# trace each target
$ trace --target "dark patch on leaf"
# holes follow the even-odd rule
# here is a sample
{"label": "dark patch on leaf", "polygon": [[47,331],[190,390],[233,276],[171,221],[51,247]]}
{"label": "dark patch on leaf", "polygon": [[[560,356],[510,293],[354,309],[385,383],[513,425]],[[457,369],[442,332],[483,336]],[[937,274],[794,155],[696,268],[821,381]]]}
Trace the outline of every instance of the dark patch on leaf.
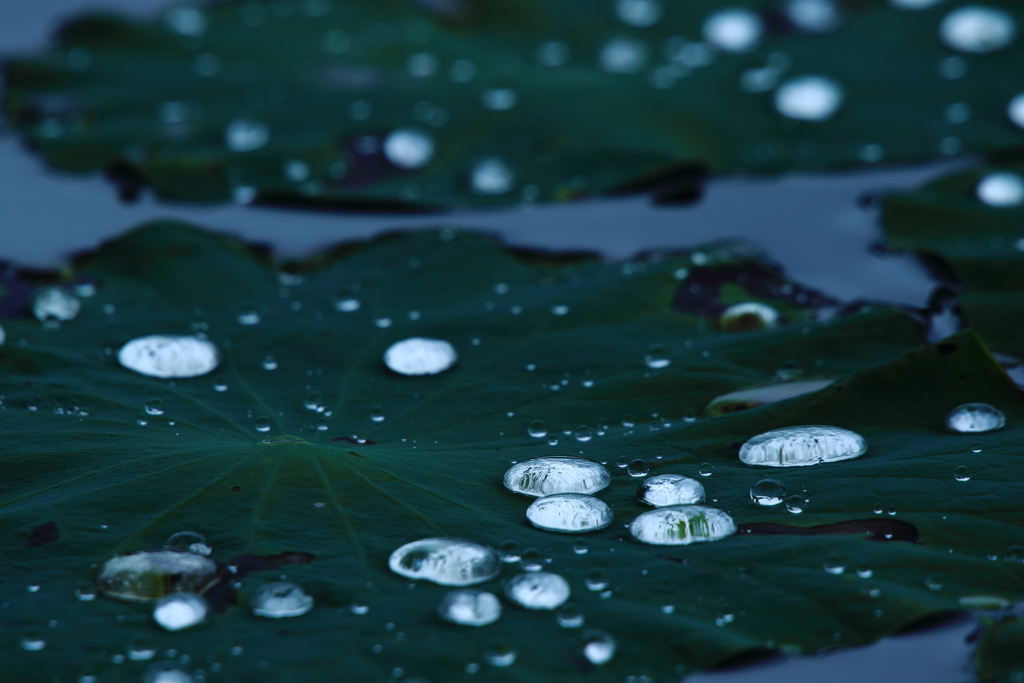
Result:
{"label": "dark patch on leaf", "polygon": [[30,537],[26,541],[26,546],[39,547],[57,541],[60,536],[60,532],[57,523],[51,520],[44,523],[32,529]]}
{"label": "dark patch on leaf", "polygon": [[957,345],[954,343],[941,343],[936,345],[936,349],[940,356],[946,356],[956,351]]}
{"label": "dark patch on leaf", "polygon": [[373,445],[377,442],[371,439],[366,439],[362,440],[351,437],[345,436],[347,437],[337,437],[330,440],[333,442],[344,442],[356,445]]}
{"label": "dark patch on leaf", "polygon": [[916,543],[919,537],[918,529],[915,525],[901,520],[891,519],[892,520],[867,518],[836,523],[805,527],[800,527],[763,522],[738,525],[737,534],[762,535],[798,535],[802,536],[823,535],[865,535],[868,540],[879,541],[900,541]]}

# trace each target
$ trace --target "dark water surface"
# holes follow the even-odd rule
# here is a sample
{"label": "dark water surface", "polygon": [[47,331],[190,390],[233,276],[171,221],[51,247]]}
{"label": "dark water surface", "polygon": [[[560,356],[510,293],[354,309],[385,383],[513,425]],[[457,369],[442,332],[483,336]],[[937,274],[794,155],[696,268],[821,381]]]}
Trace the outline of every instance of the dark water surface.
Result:
{"label": "dark water surface", "polygon": [[[48,170],[10,135],[0,140],[0,260],[41,267],[58,265],[71,253],[90,248],[136,224],[154,218],[178,218],[272,245],[279,253],[297,257],[333,243],[368,237],[387,229],[429,227],[441,223],[482,229],[495,233],[513,245],[558,250],[592,250],[617,260],[647,249],[685,247],[723,238],[740,238],[757,243],[795,279],[846,301],[861,298],[923,306],[934,284],[912,258],[902,256],[879,257],[868,252],[869,245],[880,237],[876,214],[857,205],[859,195],[881,189],[908,189],[950,169],[951,163],[772,179],[727,178],[709,182],[702,201],[687,207],[655,208],[644,198],[587,201],[575,204],[499,211],[456,212],[438,216],[345,215],[232,206],[201,206],[158,203],[147,197],[135,205],[119,204],[112,187],[101,177],[65,176]],[[699,674],[687,679],[695,683],[960,683],[971,677],[965,638],[974,622],[962,620],[927,632],[886,639],[874,645],[792,660],[781,660],[731,671]],[[0,0],[0,55],[39,51],[62,16],[101,6],[143,15],[164,4],[163,0]]]}

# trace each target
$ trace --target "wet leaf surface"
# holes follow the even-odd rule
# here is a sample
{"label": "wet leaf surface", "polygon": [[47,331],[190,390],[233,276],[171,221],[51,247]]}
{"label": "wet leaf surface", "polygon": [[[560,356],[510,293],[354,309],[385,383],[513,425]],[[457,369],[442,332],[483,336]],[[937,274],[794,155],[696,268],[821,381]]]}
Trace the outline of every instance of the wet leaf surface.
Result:
{"label": "wet leaf surface", "polygon": [[[55,168],[77,171],[103,170],[129,201],[151,186],[163,198],[365,210],[399,210],[571,199],[596,193],[651,192],[659,202],[694,201],[708,172],[773,172],[907,161],[1021,146],[1024,133],[1007,115],[1008,104],[1020,91],[1018,69],[1024,45],[1020,39],[986,53],[954,48],[939,33],[954,8],[940,3],[920,11],[901,10],[885,0],[821,3],[744,0],[746,22],[761,26],[761,39],[732,52],[727,39],[707,37],[708,22],[723,6],[711,0],[669,4],[642,0],[484,3],[472,0],[410,2],[395,0],[366,5],[316,0],[232,1],[169,8],[158,20],[143,23],[108,15],[81,16],[60,29],[49,54],[10,61],[5,68],[5,116]],[[1004,0],[992,3],[1007,21],[1024,24],[1020,5]]]}
{"label": "wet leaf surface", "polygon": [[[318,681],[342,671],[355,681],[385,681],[397,674],[439,682],[477,674],[492,681],[621,681],[642,674],[659,681],[749,655],[815,651],[871,641],[931,615],[960,609],[977,595],[1022,599],[1020,554],[1024,476],[1018,463],[1024,416],[1021,394],[971,332],[927,347],[919,324],[903,311],[877,306],[819,322],[820,311],[794,302],[787,287],[746,298],[778,309],[781,326],[726,334],[709,318],[673,308],[678,289],[703,268],[756,263],[723,247],[617,264],[522,255],[483,238],[451,230],[392,236],[279,270],[268,253],[185,226],[155,223],[77,259],[69,275],[97,284],[76,319],[47,327],[23,313],[3,321],[8,340],[0,349],[3,445],[0,456],[0,547],[6,567],[0,592],[4,625],[0,654],[13,681],[71,680],[88,671],[104,680],[137,680],[149,662],[113,661],[141,634],[193,670],[228,680]],[[403,579],[388,570],[388,555],[403,543],[431,536],[457,536],[495,547],[510,539],[549,558],[546,569],[566,577],[585,626],[610,632],[619,644],[612,661],[595,667],[583,656],[581,630],[559,627],[554,614],[507,605],[498,623],[472,630],[438,621],[435,609],[449,588]],[[235,583],[209,589],[215,614],[202,626],[174,633],[160,632],[143,604],[74,598],[77,583],[95,579],[99,565],[116,554],[160,547],[170,535],[186,530],[204,533],[217,563],[236,566]],[[598,496],[613,506],[615,523],[585,537],[586,554],[574,551],[575,536],[533,530],[524,517],[531,499],[507,492],[500,481],[511,462],[544,455],[577,455],[607,463],[613,483]],[[620,457],[645,459],[652,474],[675,472],[700,479],[711,506],[728,511],[743,529],[799,527],[804,533],[741,534],[711,543],[665,548],[637,544],[623,526],[646,509],[634,498],[639,480],[615,465]],[[868,454],[854,460],[797,469],[757,468],[740,463],[737,448],[756,433],[799,424],[825,424],[856,430],[869,442]],[[206,334],[223,352],[220,368],[205,377],[165,381],[139,375],[117,365],[116,350],[143,334]],[[715,396],[771,381],[780,367],[839,378],[820,391],[728,414],[694,420]],[[457,365],[437,376],[407,377],[389,372],[380,359],[390,343],[415,335],[449,340],[460,354]],[[250,615],[246,604],[256,587],[285,575],[316,600],[312,612],[275,622]],[[1006,429],[982,435],[948,433],[943,418],[958,403],[986,401],[1006,412]],[[752,503],[749,488],[770,476],[804,499],[801,514]],[[490,666],[485,653],[499,639],[519,653],[509,667]],[[507,563],[498,577],[477,587],[497,594],[519,568]],[[644,359],[653,344],[664,345],[670,364],[653,370]],[[47,642],[43,650],[23,650],[19,640],[37,628]],[[60,537],[39,546],[25,541],[55,522]],[[585,576],[603,570],[608,589],[588,591]],[[338,311],[338,297],[359,299],[358,310]],[[533,439],[526,430],[543,419],[548,435]],[[970,467],[969,482],[953,477],[959,466]],[[161,399],[162,414],[145,412],[152,399]],[[354,599],[370,606],[364,615],[351,611]]]}

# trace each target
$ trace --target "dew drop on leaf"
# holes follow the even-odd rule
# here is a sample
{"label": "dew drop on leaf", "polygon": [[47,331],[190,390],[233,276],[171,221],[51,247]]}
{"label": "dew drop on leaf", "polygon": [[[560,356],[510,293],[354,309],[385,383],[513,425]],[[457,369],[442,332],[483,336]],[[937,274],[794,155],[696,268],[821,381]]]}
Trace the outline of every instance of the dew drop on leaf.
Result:
{"label": "dew drop on leaf", "polygon": [[407,578],[428,580],[441,585],[464,586],[483,582],[494,578],[500,571],[501,560],[494,549],[466,540],[454,538],[428,538],[405,544],[392,553],[389,560],[389,566],[392,571]]}
{"label": "dew drop on leaf", "polygon": [[168,336],[154,335],[131,340],[118,351],[118,359],[121,365],[140,374],[163,379],[196,377],[207,374],[219,366],[220,356],[216,347],[209,341],[192,336]]}
{"label": "dew drop on leaf", "polygon": [[946,418],[946,425],[949,430],[961,433],[979,433],[997,430],[1005,426],[1005,415],[998,409],[986,403],[968,403],[955,407]]}
{"label": "dew drop on leaf", "polygon": [[37,319],[44,322],[49,321],[56,321],[60,322],[73,320],[79,313],[82,304],[78,299],[60,287],[49,287],[41,290],[34,297],[32,307],[33,313]]}
{"label": "dew drop on leaf", "polygon": [[43,636],[42,632],[37,629],[34,629],[29,631],[26,635],[21,638],[20,643],[22,649],[31,652],[40,651],[44,649],[47,643]]}
{"label": "dew drop on leaf", "polygon": [[570,596],[570,588],[568,583],[562,576],[552,573],[539,571],[520,574],[510,579],[506,585],[505,592],[509,600],[527,609],[542,610],[553,610],[563,605]]}
{"label": "dew drop on leaf", "polygon": [[525,571],[531,572],[538,571],[543,568],[544,564],[546,563],[546,559],[543,553],[536,549],[530,548],[523,551],[520,560],[520,567]]}
{"label": "dew drop on leaf", "polygon": [[255,420],[254,428],[259,432],[264,433],[269,432],[271,428],[271,424],[269,418],[265,416],[260,416]]}
{"label": "dew drop on leaf", "polygon": [[583,539],[578,539],[573,543],[572,548],[574,554],[581,555],[588,553],[588,547],[586,543]]}
{"label": "dew drop on leaf", "polygon": [[145,407],[145,411],[148,415],[157,416],[164,414],[164,406],[162,400],[158,398],[155,398],[148,401]]}
{"label": "dew drop on leaf", "polygon": [[753,501],[759,505],[766,506],[774,506],[782,503],[786,496],[786,488],[780,481],[772,479],[765,479],[759,481],[752,486],[750,490],[750,496]]}
{"label": "dew drop on leaf", "polygon": [[536,458],[515,464],[506,471],[503,482],[506,488],[515,493],[537,497],[560,493],[572,493],[593,494],[607,487],[610,482],[610,474],[601,464],[581,458],[556,456]]}
{"label": "dew drop on leaf", "polygon": [[528,433],[531,437],[540,438],[547,436],[547,428],[545,423],[541,420],[533,420],[528,427]]}
{"label": "dew drop on leaf", "polygon": [[1013,172],[996,172],[985,175],[979,182],[975,190],[978,199],[986,205],[998,208],[1016,207],[1024,204],[1024,178]]}
{"label": "dew drop on leaf", "polygon": [[271,371],[278,369],[278,363],[273,356],[268,354],[263,358],[262,362],[262,366],[264,370]]}
{"label": "dew drop on leaf", "polygon": [[805,504],[805,500],[800,495],[793,495],[786,499],[786,508],[790,513],[799,514],[803,512]]}
{"label": "dew drop on leaf", "polygon": [[500,618],[502,610],[500,602],[496,596],[489,592],[472,590],[458,590],[447,593],[437,608],[438,615],[441,619],[455,624],[473,626],[484,626],[495,622]]}
{"label": "dew drop on leaf", "polygon": [[411,376],[433,375],[446,371],[454,365],[458,357],[455,349],[448,341],[415,337],[397,342],[391,345],[384,354],[384,361],[388,368],[399,374]]}
{"label": "dew drop on leaf", "polygon": [[172,550],[154,550],[138,552],[112,558],[105,563],[97,579],[99,590],[109,597],[131,601],[147,601],[161,598],[177,591],[200,593],[215,581],[217,573],[216,562],[202,555]]}
{"label": "dew drop on leaf", "polygon": [[250,606],[254,615],[269,618],[280,618],[300,616],[310,611],[313,606],[313,598],[295,583],[284,581],[278,581],[265,584],[256,589],[250,599]]}
{"label": "dew drop on leaf", "polygon": [[843,102],[844,97],[842,88],[836,81],[822,76],[806,75],[791,79],[782,84],[775,92],[774,102],[777,110],[784,117],[797,120],[815,122],[824,121],[833,117]]}
{"label": "dew drop on leaf", "polygon": [[951,11],[942,21],[939,27],[939,37],[946,46],[958,51],[975,54],[981,54],[999,50],[1011,44],[1016,36],[1017,29],[1015,20],[1007,11],[998,8],[978,5],[967,5]]}
{"label": "dew drop on leaf", "polygon": [[601,591],[608,587],[608,581],[605,572],[599,568],[595,568],[588,571],[585,577],[585,582],[588,589],[592,591]]}
{"label": "dew drop on leaf", "polygon": [[584,443],[590,441],[593,436],[593,432],[589,426],[581,425],[574,430],[574,435],[578,442]]}
{"label": "dew drop on leaf", "polygon": [[680,505],[661,508],[642,513],[630,523],[630,532],[637,541],[653,545],[686,545],[696,542],[716,541],[736,533],[736,526],[731,517],[723,511],[708,507],[692,505]]}
{"label": "dew drop on leaf", "polygon": [[505,639],[495,639],[489,643],[484,653],[484,657],[488,664],[495,667],[506,667],[511,665],[515,662],[518,653],[514,647]]}
{"label": "dew drop on leaf", "polygon": [[147,635],[140,635],[133,638],[129,643],[126,653],[129,660],[136,661],[146,661],[155,657],[157,652],[157,647],[153,638]]}
{"label": "dew drop on leaf", "polygon": [[160,599],[153,610],[153,617],[157,624],[169,631],[177,631],[192,627],[202,622],[206,618],[208,611],[207,603],[202,597],[193,593],[177,592]]}
{"label": "dew drop on leaf", "polygon": [[647,366],[653,369],[661,369],[669,366],[671,362],[670,354],[666,346],[659,344],[650,346],[645,355],[644,359]]}
{"label": "dew drop on leaf", "polygon": [[581,638],[583,645],[583,654],[591,664],[598,665],[605,664],[613,659],[616,649],[616,643],[613,637],[609,634],[601,630],[594,629],[584,632]]}
{"label": "dew drop on leaf", "polygon": [[627,473],[632,477],[642,477],[647,475],[649,471],[648,463],[642,459],[632,459],[627,465]]}
{"label": "dew drop on leaf", "polygon": [[868,564],[864,563],[857,566],[856,571],[857,576],[861,578],[869,578],[873,575],[873,571]]}
{"label": "dew drop on leaf", "polygon": [[700,476],[705,477],[711,476],[713,472],[713,467],[708,463],[702,463],[699,468],[698,472]]}
{"label": "dew drop on leaf", "polygon": [[856,458],[866,452],[867,445],[863,437],[849,430],[828,426],[808,425],[773,430],[754,437],[746,442],[740,449],[739,457],[742,462],[751,465],[782,467],[807,466]]}
{"label": "dew drop on leaf", "polygon": [[656,507],[661,507],[686,504],[698,504],[705,501],[705,492],[703,486],[694,479],[677,474],[662,474],[647,478],[637,489],[637,499],[642,503]]}
{"label": "dew drop on leaf", "polygon": [[750,10],[739,8],[720,10],[706,19],[702,28],[702,33],[705,40],[716,48],[726,52],[741,53],[750,51],[756,48],[761,39],[764,30],[763,23],[759,16]]}
{"label": "dew drop on leaf", "polygon": [[499,545],[498,552],[500,558],[502,562],[511,563],[520,561],[520,549],[519,544],[515,541],[510,540],[504,542]]}
{"label": "dew drop on leaf", "polygon": [[605,528],[613,522],[614,515],[607,503],[593,496],[575,493],[563,493],[540,497],[531,504],[526,512],[527,519],[536,527],[543,530],[568,533],[594,531]]}
{"label": "dew drop on leaf", "polygon": [[835,575],[841,574],[845,571],[846,565],[844,559],[839,554],[831,553],[825,559],[824,564],[824,568],[827,573]]}
{"label": "dew drop on leaf", "polygon": [[194,683],[194,678],[178,665],[174,662],[169,661],[155,664],[148,669],[142,679],[142,683]]}
{"label": "dew drop on leaf", "polygon": [[167,539],[164,544],[164,549],[175,550],[182,550],[204,556],[208,556],[212,553],[212,549],[207,543],[206,539],[203,535],[196,532],[186,531],[182,531],[174,534]]}
{"label": "dew drop on leaf", "polygon": [[957,467],[954,471],[954,476],[957,481],[964,482],[969,481],[971,477],[970,469],[966,466],[961,465]]}
{"label": "dew drop on leaf", "polygon": [[425,167],[433,158],[435,146],[432,136],[427,132],[412,128],[400,128],[391,132],[385,139],[383,145],[383,152],[387,159],[396,167],[405,170],[417,170]]}

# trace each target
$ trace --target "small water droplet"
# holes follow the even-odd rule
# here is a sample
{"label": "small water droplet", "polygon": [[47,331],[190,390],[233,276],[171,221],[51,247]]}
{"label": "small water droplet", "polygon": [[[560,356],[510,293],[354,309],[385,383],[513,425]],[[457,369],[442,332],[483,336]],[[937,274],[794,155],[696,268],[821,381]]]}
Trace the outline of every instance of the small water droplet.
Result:
{"label": "small water droplet", "polygon": [[[806,75],[788,80],[775,91],[774,101],[776,110],[786,118],[804,121],[819,122],[832,118],[840,108],[844,98],[843,88],[833,79],[820,76]],[[774,325],[764,325],[769,327]]]}
{"label": "small water droplet", "polygon": [[824,568],[827,573],[835,575],[841,574],[845,571],[846,565],[844,559],[839,554],[833,553],[825,557]]}
{"label": "small water droplet", "polygon": [[361,594],[357,594],[352,599],[350,606],[350,610],[357,615],[363,615],[369,612],[369,605],[365,596]]}
{"label": "small water droplet", "polygon": [[803,512],[805,504],[805,500],[799,495],[793,495],[786,499],[786,507],[789,512],[795,514],[799,514]]}
{"label": "small water droplet", "polygon": [[929,574],[925,580],[925,584],[928,589],[932,591],[938,591],[942,590],[943,586],[941,578],[938,574]]}
{"label": "small water droplet", "polygon": [[484,658],[489,665],[496,667],[505,667],[509,666],[515,662],[517,655],[517,651],[507,640],[501,639],[496,639],[489,642],[484,654]]}
{"label": "small water droplet", "polygon": [[76,584],[75,593],[76,598],[81,601],[91,601],[95,599],[97,594],[97,589],[94,583],[90,581],[80,581]]}
{"label": "small water droplet", "polygon": [[32,307],[33,313],[37,319],[44,322],[49,321],[63,322],[73,320],[80,312],[81,304],[79,300],[62,288],[55,287],[41,289],[34,297]]}
{"label": "small water droplet", "polygon": [[208,608],[205,600],[199,595],[192,593],[181,592],[172,594],[160,599],[154,608],[153,617],[157,624],[169,631],[178,631],[194,626],[202,622],[207,616]]}
{"label": "small water droplet", "polygon": [[383,422],[385,419],[383,408],[379,406],[375,406],[371,411],[371,418],[373,422]]}
{"label": "small water droplet", "polygon": [[635,38],[619,36],[611,38],[602,46],[599,56],[599,62],[602,69],[610,74],[634,74],[643,70],[649,61],[649,50],[646,43]]}
{"label": "small water droplet", "polygon": [[458,358],[456,350],[448,341],[415,337],[397,342],[391,345],[384,354],[384,361],[388,368],[399,374],[411,376],[433,375],[446,371],[454,365]]}
{"label": "small water droplet", "polygon": [[155,416],[162,415],[164,412],[164,408],[162,400],[158,398],[155,398],[148,401],[145,407],[145,411],[148,415]]}
{"label": "small water droplet", "polygon": [[237,317],[238,323],[244,326],[250,326],[258,324],[261,319],[259,314],[253,306],[249,305],[245,305],[238,310]]}
{"label": "small water droplet", "polygon": [[585,578],[585,583],[588,589],[592,591],[602,591],[608,587],[608,582],[604,570],[597,568],[595,568],[588,571]]}
{"label": "small water droplet", "polygon": [[548,431],[545,423],[541,420],[533,420],[528,427],[528,433],[531,437],[540,438],[547,436]]}
{"label": "small water droplet", "polygon": [[640,459],[634,459],[629,462],[627,466],[627,473],[632,477],[642,477],[647,475],[649,471],[649,468],[645,460]]}
{"label": "small water droplet", "polygon": [[594,531],[607,527],[612,523],[614,515],[607,503],[593,496],[575,493],[563,493],[540,497],[531,504],[526,512],[527,519],[536,527],[543,530],[568,533]]}
{"label": "small water droplet", "polygon": [[764,29],[762,19],[751,10],[735,8],[722,10],[708,17],[703,24],[702,33],[705,40],[715,47],[725,52],[740,53],[751,51],[757,46],[761,39]]}
{"label": "small water droplet", "polygon": [[238,118],[229,122],[225,128],[224,135],[224,144],[229,151],[240,153],[252,152],[262,148],[270,141],[270,128],[266,123],[252,119]]}
{"label": "small water droplet", "polygon": [[1024,178],[1015,173],[1002,171],[987,174],[979,182],[975,191],[978,199],[989,206],[1001,208],[1014,207],[1024,204]]}
{"label": "small water droplet", "polygon": [[592,439],[593,433],[590,427],[585,425],[581,425],[575,429],[574,435],[577,440],[582,443],[588,442]]}
{"label": "small water droplet", "polygon": [[490,580],[499,573],[501,560],[494,549],[467,540],[451,538],[428,538],[403,545],[392,553],[389,560],[389,566],[392,571],[407,578],[428,580],[441,585],[466,586]]}
{"label": "small water droplet", "polygon": [[271,428],[271,424],[269,418],[265,416],[259,416],[255,422],[254,426],[257,431],[263,433],[269,432]]}
{"label": "small water droplet", "polygon": [[206,539],[203,535],[196,532],[186,531],[182,531],[174,534],[167,539],[164,544],[164,549],[175,550],[183,550],[203,556],[208,556],[212,553],[212,549],[207,543]]}
{"label": "small water droplet", "polygon": [[220,357],[216,347],[208,341],[190,336],[166,336],[155,335],[131,340],[118,351],[118,359],[121,365],[128,369],[144,375],[163,379],[196,377],[207,374],[219,365]]}
{"label": "small water droplet", "polygon": [[653,545],[687,545],[693,543],[719,540],[735,533],[736,526],[731,517],[723,511],[708,507],[693,505],[680,505],[660,508],[642,513],[630,523],[630,532],[637,541]]}
{"label": "small water droplet", "polygon": [[616,642],[608,633],[595,629],[586,631],[581,638],[583,645],[583,652],[588,661],[595,665],[600,665],[605,664],[613,659],[616,649]]}
{"label": "small water droplet", "polygon": [[637,498],[640,502],[657,507],[686,504],[698,504],[705,501],[705,492],[703,486],[694,479],[677,474],[662,474],[647,479],[638,487]]}
{"label": "small water droplet", "polygon": [[520,567],[525,571],[531,572],[541,570],[546,562],[545,556],[537,549],[529,548],[523,551],[520,560]]}
{"label": "small water droplet", "polygon": [[646,365],[653,369],[659,369],[667,367],[671,364],[671,359],[670,354],[666,346],[658,344],[650,346],[644,358]]}
{"label": "small water droplet", "polygon": [[954,476],[957,481],[964,482],[969,481],[971,477],[970,469],[966,466],[961,465],[957,467],[954,471]]}
{"label": "small water droplet", "polygon": [[741,446],[739,457],[742,462],[751,465],[779,467],[806,466],[839,461],[858,457],[867,451],[867,445],[864,438],[852,431],[830,426],[810,425],[773,430],[754,437]]}
{"label": "small water droplet", "polygon": [[142,679],[142,683],[194,683],[195,679],[175,662],[170,661],[156,663],[148,668]]}
{"label": "small water droplet", "polygon": [[534,609],[553,610],[563,605],[571,595],[569,585],[564,578],[556,574],[538,571],[520,574],[512,578],[506,585],[505,592],[509,600],[527,609]]}
{"label": "small water droplet", "polygon": [[774,506],[782,503],[786,496],[786,487],[780,482],[773,479],[765,479],[759,481],[752,486],[750,490],[750,496],[753,501],[759,505],[766,506]]}
{"label": "small water droplet", "polygon": [[588,551],[588,547],[586,543],[583,539],[577,539],[573,544],[572,549],[575,554],[580,555],[586,554]]}
{"label": "small water droplet", "polygon": [[699,468],[698,472],[700,476],[705,477],[711,476],[713,472],[713,467],[708,463],[702,463]]}
{"label": "small water droplet", "polygon": [[947,428],[954,432],[967,433],[979,433],[997,430],[1005,426],[1005,416],[1001,411],[986,403],[967,403],[956,407],[949,414],[946,419]]}
{"label": "small water droplet", "polygon": [[515,541],[510,540],[504,542],[499,546],[498,551],[499,556],[502,562],[511,563],[520,561],[520,549],[519,544]]}
{"label": "small water droplet", "polygon": [[858,577],[863,578],[869,578],[873,575],[873,571],[867,563],[863,563],[857,566],[856,571]]}
{"label": "small water droplet", "polygon": [[573,457],[542,457],[515,464],[504,474],[504,486],[513,492],[537,497],[560,493],[572,493],[593,494],[607,487],[610,482],[610,475],[602,465],[586,459]]}
{"label": "small water droplet", "polygon": [[157,647],[153,638],[147,635],[140,635],[134,637],[129,643],[126,653],[128,658],[133,661],[146,661],[155,657],[157,653]]}
{"label": "small water droplet", "polygon": [[557,316],[563,316],[569,313],[569,306],[565,305],[554,305],[551,309],[552,313]]}
{"label": "small water droplet", "polygon": [[266,583],[254,591],[250,599],[250,606],[254,615],[269,618],[280,618],[300,616],[310,611],[313,607],[313,599],[299,585],[286,581]]}
{"label": "small water droplet", "polygon": [[271,371],[278,369],[278,364],[274,357],[268,354],[263,358],[262,362],[262,366],[264,370]]}
{"label": "small water droplet", "polygon": [[34,652],[43,650],[47,644],[42,632],[37,629],[32,629],[20,641],[21,648],[26,651]]}
{"label": "small water droplet", "polygon": [[400,128],[391,132],[384,140],[383,149],[384,154],[391,163],[398,168],[405,170],[417,170],[425,167],[433,158],[435,146],[432,136],[427,132],[412,128]]}

